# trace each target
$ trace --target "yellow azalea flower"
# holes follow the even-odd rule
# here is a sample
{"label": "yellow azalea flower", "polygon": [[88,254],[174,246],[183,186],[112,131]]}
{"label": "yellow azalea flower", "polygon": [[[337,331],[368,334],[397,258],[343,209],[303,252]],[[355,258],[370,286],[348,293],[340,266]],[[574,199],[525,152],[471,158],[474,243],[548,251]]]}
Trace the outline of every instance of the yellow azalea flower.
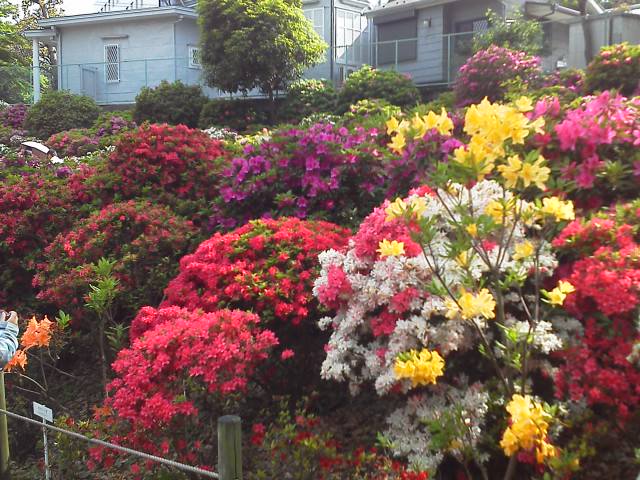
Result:
{"label": "yellow azalea flower", "polygon": [[377,250],[381,257],[396,256],[404,255],[404,243],[395,241],[389,241],[385,239],[379,243],[379,247]]}
{"label": "yellow azalea flower", "polygon": [[440,115],[440,119],[438,124],[436,127],[438,131],[441,135],[450,135],[454,129],[454,125],[445,108],[442,107]]}
{"label": "yellow azalea flower", "polygon": [[446,310],[445,317],[451,320],[457,318],[460,313],[460,308],[455,300],[450,298],[446,298],[444,304]]}
{"label": "yellow azalea flower", "polygon": [[399,132],[399,125],[400,125],[398,121],[395,117],[392,117],[386,122],[387,132],[388,135],[391,135],[395,133]]}
{"label": "yellow azalea flower", "polygon": [[523,96],[516,100],[515,105],[519,111],[524,113],[527,112],[531,111],[534,109],[533,104],[531,99],[525,96]]}
{"label": "yellow azalea flower", "polygon": [[495,308],[496,304],[494,298],[487,288],[482,288],[476,295],[463,289],[458,301],[461,317],[466,320],[481,316],[487,319],[491,319],[495,317]]}
{"label": "yellow azalea flower", "polygon": [[537,118],[537,119],[530,123],[530,128],[532,128],[536,134],[544,134],[545,119],[542,117]]}
{"label": "yellow azalea flower", "polygon": [[512,198],[504,202],[505,201],[493,200],[487,204],[484,210],[484,214],[491,216],[496,223],[500,225],[504,222],[508,222],[512,216],[516,215],[516,200]]}
{"label": "yellow azalea flower", "polygon": [[572,201],[563,201],[556,197],[549,197],[542,200],[543,205],[540,211],[541,214],[554,217],[556,221],[573,220],[575,215]]}
{"label": "yellow azalea flower", "polygon": [[557,456],[558,452],[554,446],[547,442],[550,415],[545,412],[541,405],[537,403],[528,395],[514,394],[507,405],[506,409],[510,415],[509,425],[503,434],[500,445],[506,455],[511,456],[522,450],[532,452],[535,448],[536,460],[541,463],[550,458]]}
{"label": "yellow azalea flower", "polygon": [[542,291],[546,298],[545,301],[552,305],[562,306],[568,294],[575,292],[575,287],[568,282],[564,281],[559,281],[558,286],[549,292],[543,290]]}
{"label": "yellow azalea flower", "polygon": [[467,268],[469,265],[469,255],[467,251],[463,251],[455,257],[455,260],[458,265],[463,268]]}
{"label": "yellow azalea flower", "polygon": [[543,191],[545,188],[545,183],[548,179],[551,171],[548,167],[542,165],[545,160],[541,155],[533,164],[526,163],[523,165],[519,176],[523,181],[525,188],[532,184],[534,184]]}
{"label": "yellow azalea flower", "polygon": [[412,381],[413,387],[432,384],[436,383],[438,377],[442,376],[445,364],[444,360],[438,352],[424,349],[419,352],[412,350],[406,354],[400,355],[396,360],[394,367],[395,376],[399,379],[408,379]]}
{"label": "yellow azalea flower", "polygon": [[425,125],[429,130],[437,128],[441,121],[440,117],[434,112],[430,111],[427,115],[423,117],[424,119],[424,123]]}
{"label": "yellow azalea flower", "polygon": [[526,240],[522,242],[515,245],[513,259],[516,260],[524,260],[531,257],[535,252],[535,247],[530,241]]}
{"label": "yellow azalea flower", "polygon": [[467,225],[466,230],[467,232],[471,237],[476,238],[478,234],[478,229],[476,224],[474,223]]}
{"label": "yellow azalea flower", "polygon": [[386,221],[391,221],[397,218],[402,217],[407,209],[407,205],[402,198],[398,198],[385,209],[386,215],[387,213]]}
{"label": "yellow azalea flower", "polygon": [[509,157],[507,165],[499,165],[498,170],[502,175],[505,180],[505,188],[516,188],[518,180],[520,171],[522,167],[522,162],[517,154]]}
{"label": "yellow azalea flower", "polygon": [[406,145],[406,138],[403,133],[397,133],[392,139],[392,141],[388,145],[391,150],[399,154],[402,154]]}
{"label": "yellow azalea flower", "polygon": [[414,213],[417,217],[421,217],[426,210],[427,206],[426,201],[423,197],[415,197],[410,201],[410,205],[413,215]]}
{"label": "yellow azalea flower", "polygon": [[416,140],[423,138],[430,129],[424,120],[416,113],[412,121],[412,128],[416,131],[413,138]]}

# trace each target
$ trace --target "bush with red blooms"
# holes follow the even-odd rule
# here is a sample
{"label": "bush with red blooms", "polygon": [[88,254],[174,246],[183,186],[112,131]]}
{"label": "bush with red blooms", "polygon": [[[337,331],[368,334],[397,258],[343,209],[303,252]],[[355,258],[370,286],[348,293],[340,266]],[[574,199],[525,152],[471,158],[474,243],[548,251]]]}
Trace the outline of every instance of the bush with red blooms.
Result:
{"label": "bush with red blooms", "polygon": [[93,213],[87,218],[78,220],[68,231],[57,236],[44,251],[44,260],[38,264],[34,286],[40,289],[38,298],[74,314],[76,320],[82,317],[85,296],[88,284],[92,279],[92,264],[104,257],[115,261],[114,274],[119,281],[119,293],[116,300],[118,314],[123,320],[132,315],[140,306],[157,303],[161,299],[163,289],[176,272],[178,259],[189,250],[195,238],[197,231],[191,222],[175,214],[166,207],[154,205],[147,201],[132,201],[115,203]]}
{"label": "bush with red blooms", "polygon": [[[156,316],[172,319],[167,322],[159,321],[155,327],[133,342],[131,347],[121,351],[113,365],[116,377],[109,386],[111,395],[97,412],[97,419],[109,432],[111,441],[156,455],[213,469],[215,456],[211,453],[214,436],[210,427],[218,416],[224,401],[228,402],[233,395],[244,392],[249,384],[257,366],[268,356],[269,350],[278,343],[272,332],[258,328],[260,320],[257,315],[236,310],[221,310],[211,313],[171,307],[154,311]],[[99,447],[91,450],[89,467],[111,467],[118,453]],[[141,472],[148,468],[163,471],[162,466],[133,463],[131,472]]]}
{"label": "bush with red blooms", "polygon": [[[236,308],[250,310],[259,315],[263,323],[277,329],[281,324],[287,328],[304,324],[313,325],[317,316],[317,305],[312,295],[313,280],[319,268],[317,257],[320,252],[329,249],[339,249],[345,246],[350,234],[348,230],[327,222],[283,218],[276,220],[269,219],[253,221],[238,229],[226,234],[218,233],[200,245],[194,254],[185,256],[180,262],[180,273],[169,285],[165,291],[166,299],[162,306],[174,305],[211,312],[221,308]],[[132,327],[132,334],[134,338],[142,333],[147,327],[136,321]]]}
{"label": "bush with red blooms", "polygon": [[305,129],[298,128],[273,132],[273,136],[258,146],[247,145],[242,155],[233,158],[228,167],[224,169],[220,197],[210,223],[213,228],[228,229],[252,219],[268,217],[290,216],[322,219],[345,225],[357,224],[361,218],[382,200],[383,192],[381,188],[385,181],[384,137],[375,129],[366,130],[360,126],[353,130],[328,123],[317,123]]}
{"label": "bush with red blooms", "polygon": [[640,158],[637,153],[637,148],[640,144],[640,98],[629,99],[607,91],[595,97],[585,97],[580,104],[564,111],[557,99],[543,99],[538,102],[532,113],[533,118],[544,117],[546,133],[535,136],[534,145],[541,149],[554,173],[553,177],[559,180],[554,187],[563,190],[576,200],[578,206],[593,209],[619,200],[636,198],[640,177]]}
{"label": "bush with red blooms", "polygon": [[210,139],[204,132],[181,125],[171,126],[164,124],[147,124],[134,131],[124,135],[109,158],[108,169],[117,175],[118,179],[114,187],[125,198],[148,196],[155,198],[170,195],[182,199],[214,198],[218,193],[216,184],[220,169],[218,160],[224,153],[221,143]]}
{"label": "bush with red blooms", "polygon": [[583,323],[584,335],[574,340],[573,345],[561,353],[563,364],[555,376],[557,396],[577,401],[584,400],[590,407],[614,412],[616,420],[622,424],[632,415],[640,411],[640,370],[628,360],[634,343],[640,338],[636,323],[640,298],[640,238],[637,233],[640,222],[640,201],[618,206],[615,210],[584,220],[577,220],[568,225],[553,243],[565,256],[565,265],[560,267],[559,274],[576,288],[575,293],[567,297],[564,308]]}
{"label": "bush with red blooms", "polygon": [[29,106],[25,104],[17,104],[13,105],[10,105],[5,108],[0,110],[0,125],[20,130],[24,129],[24,125]]}
{"label": "bush with red blooms", "polygon": [[32,276],[37,263],[41,261],[44,248],[57,235],[69,227],[78,212],[72,201],[64,179],[58,178],[35,174],[7,179],[0,183],[0,262],[3,266],[0,270],[0,304],[5,305],[26,299],[30,296]]}
{"label": "bush with red blooms", "polygon": [[427,472],[413,472],[408,470],[406,466],[381,454],[376,449],[366,450],[362,448],[345,450],[329,431],[327,423],[299,407],[293,415],[284,401],[278,415],[272,424],[267,426],[259,422],[252,426],[252,434],[250,438],[249,472],[247,476],[248,480],[274,479],[309,480],[425,480],[429,478]]}

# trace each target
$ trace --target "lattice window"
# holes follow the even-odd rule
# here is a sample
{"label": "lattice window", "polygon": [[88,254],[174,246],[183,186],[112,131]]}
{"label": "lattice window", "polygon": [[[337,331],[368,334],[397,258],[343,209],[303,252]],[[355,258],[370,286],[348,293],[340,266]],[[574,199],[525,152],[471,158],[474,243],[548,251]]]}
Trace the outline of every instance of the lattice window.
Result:
{"label": "lattice window", "polygon": [[189,46],[189,68],[201,68],[201,53],[200,48],[192,46]]}
{"label": "lattice window", "polygon": [[120,82],[120,46],[116,44],[112,44],[108,45],[105,45],[105,75],[107,83],[115,83]]}

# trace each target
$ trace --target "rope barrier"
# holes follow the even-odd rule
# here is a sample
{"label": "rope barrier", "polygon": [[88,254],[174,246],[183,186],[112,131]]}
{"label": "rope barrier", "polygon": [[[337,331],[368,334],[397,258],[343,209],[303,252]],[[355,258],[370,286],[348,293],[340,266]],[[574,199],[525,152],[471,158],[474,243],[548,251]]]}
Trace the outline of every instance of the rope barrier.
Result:
{"label": "rope barrier", "polygon": [[219,479],[219,474],[199,468],[177,462],[141,452],[125,447],[117,445],[104,441],[88,437],[81,434],[38,421],[6,410],[0,409],[0,413],[19,420],[36,425],[40,427],[45,427],[50,430],[67,435],[86,442],[115,450],[178,469],[184,471],[200,475],[209,478]]}

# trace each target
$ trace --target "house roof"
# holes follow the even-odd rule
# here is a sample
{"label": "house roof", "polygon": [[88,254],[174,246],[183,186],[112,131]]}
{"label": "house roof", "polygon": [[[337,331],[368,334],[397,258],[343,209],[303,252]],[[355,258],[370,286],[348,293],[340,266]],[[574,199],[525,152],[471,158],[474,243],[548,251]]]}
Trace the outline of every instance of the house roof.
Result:
{"label": "house roof", "polygon": [[415,9],[441,5],[455,2],[456,0],[389,0],[386,4],[376,7],[370,8],[364,11],[364,14],[370,17],[374,17],[402,11],[409,9]]}
{"label": "house roof", "polygon": [[76,25],[104,23],[160,17],[187,17],[197,19],[197,13],[193,8],[178,6],[171,6],[167,7],[155,7],[97,13],[85,14],[50,18],[39,20],[38,25],[45,28],[50,27],[60,27]]}
{"label": "house roof", "polygon": [[580,16],[580,12],[576,10],[558,5],[558,4],[543,0],[530,0],[525,3],[525,13],[536,18],[562,23],[567,23]]}

